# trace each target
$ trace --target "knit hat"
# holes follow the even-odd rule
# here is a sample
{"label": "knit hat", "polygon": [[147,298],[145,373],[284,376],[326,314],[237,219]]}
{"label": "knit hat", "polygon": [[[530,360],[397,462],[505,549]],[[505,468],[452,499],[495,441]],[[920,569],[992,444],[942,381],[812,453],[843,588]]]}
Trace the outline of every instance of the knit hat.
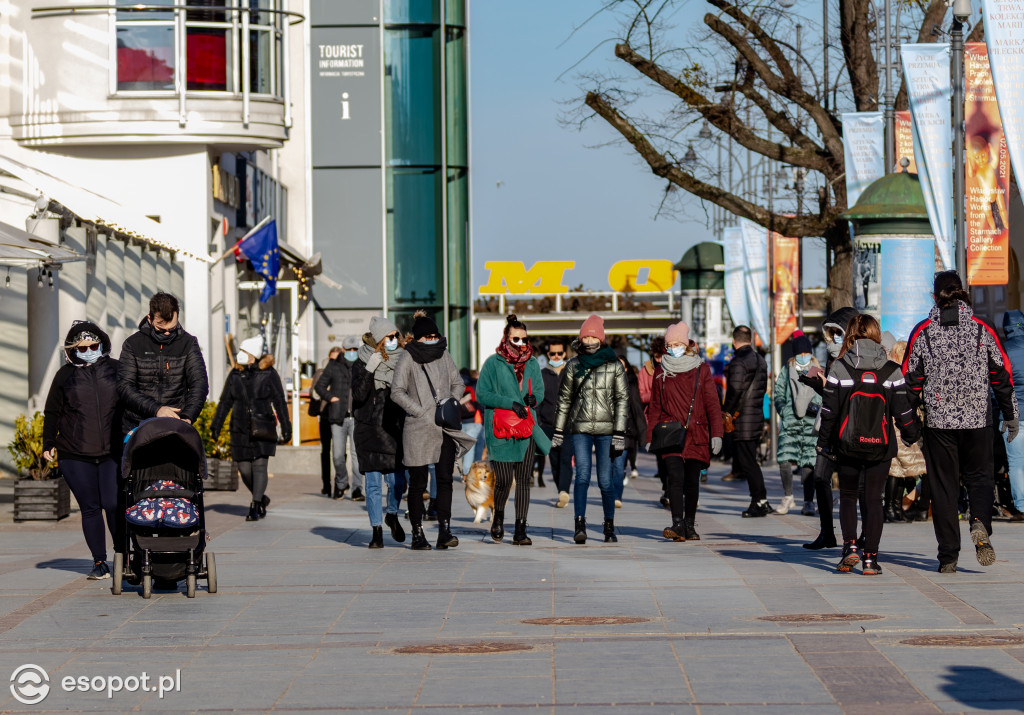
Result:
{"label": "knit hat", "polygon": [[249,363],[249,356],[252,356],[255,360],[259,360],[263,355],[263,338],[260,336],[255,336],[242,341],[239,345],[239,351],[236,356],[236,362],[243,365]]}
{"label": "knit hat", "polygon": [[369,331],[372,335],[375,344],[384,339],[387,335],[398,332],[397,326],[393,323],[385,318],[375,316],[370,320]]}
{"label": "knit hat", "polygon": [[442,335],[435,321],[430,317],[425,315],[417,316],[414,321],[412,329],[413,337],[416,340],[429,335]]}
{"label": "knit hat", "polygon": [[808,353],[812,353],[813,349],[809,338],[800,331],[795,331],[792,342],[793,354],[796,355]]}
{"label": "knit hat", "polygon": [[604,320],[600,316],[591,314],[584,322],[580,330],[579,338],[590,337],[597,337],[601,342],[605,342]]}
{"label": "knit hat", "polygon": [[665,339],[666,343],[681,343],[688,346],[689,340],[690,328],[685,322],[681,321],[667,327],[665,334]]}
{"label": "knit hat", "polygon": [[356,349],[360,348],[361,342],[361,337],[354,335],[348,335],[343,338],[342,345],[343,349],[347,350]]}

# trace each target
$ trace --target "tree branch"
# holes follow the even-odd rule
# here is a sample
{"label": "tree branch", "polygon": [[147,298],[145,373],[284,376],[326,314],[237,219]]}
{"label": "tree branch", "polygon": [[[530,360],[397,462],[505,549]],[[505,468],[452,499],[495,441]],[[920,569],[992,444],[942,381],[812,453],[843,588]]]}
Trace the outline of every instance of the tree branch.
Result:
{"label": "tree branch", "polygon": [[878,108],[878,70],[876,61],[872,51],[870,32],[875,24],[868,18],[871,7],[871,0],[839,0],[840,18],[840,38],[855,105],[857,111],[870,111]]}

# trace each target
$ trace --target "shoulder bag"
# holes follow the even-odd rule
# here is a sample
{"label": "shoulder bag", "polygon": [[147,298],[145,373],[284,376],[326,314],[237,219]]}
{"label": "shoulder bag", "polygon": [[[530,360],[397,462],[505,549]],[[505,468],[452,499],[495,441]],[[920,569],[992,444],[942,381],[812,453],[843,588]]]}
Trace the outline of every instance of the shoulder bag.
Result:
{"label": "shoulder bag", "polygon": [[695,404],[696,397],[700,390],[701,380],[701,365],[697,369],[694,392],[690,404],[685,423],[677,421],[668,421],[657,424],[653,430],[650,451],[654,453],[679,451],[685,447],[685,442],[689,424]]}
{"label": "shoulder bag", "polygon": [[[534,420],[531,409],[527,408],[527,414],[526,418],[521,418],[511,409],[496,408],[494,412],[492,422],[492,431],[495,437],[501,439],[526,439],[532,437],[534,425]],[[528,394],[532,394],[532,380],[528,379]]]}
{"label": "shoulder bag", "polygon": [[245,385],[245,389],[247,400],[247,406],[249,421],[249,434],[251,439],[257,441],[272,442],[276,444],[279,440],[276,418],[269,416],[259,415],[255,409],[256,397],[253,390],[249,390],[249,385]]}
{"label": "shoulder bag", "polygon": [[462,425],[461,416],[461,407],[459,401],[452,397],[449,397],[439,400],[436,392],[433,386],[425,366],[421,364],[421,367],[426,378],[432,395],[436,405],[434,418],[435,424],[441,427],[456,430],[460,430]]}

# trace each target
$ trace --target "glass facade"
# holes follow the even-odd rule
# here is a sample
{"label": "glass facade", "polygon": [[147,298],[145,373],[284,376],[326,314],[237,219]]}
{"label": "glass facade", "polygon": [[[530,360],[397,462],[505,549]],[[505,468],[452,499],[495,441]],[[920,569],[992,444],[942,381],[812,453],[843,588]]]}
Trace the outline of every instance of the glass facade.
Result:
{"label": "glass facade", "polygon": [[469,210],[467,56],[464,0],[384,0],[385,111],[388,314],[402,329],[410,329],[415,310],[425,310],[441,325],[447,308],[448,324],[446,332],[453,357],[460,366],[469,364]]}

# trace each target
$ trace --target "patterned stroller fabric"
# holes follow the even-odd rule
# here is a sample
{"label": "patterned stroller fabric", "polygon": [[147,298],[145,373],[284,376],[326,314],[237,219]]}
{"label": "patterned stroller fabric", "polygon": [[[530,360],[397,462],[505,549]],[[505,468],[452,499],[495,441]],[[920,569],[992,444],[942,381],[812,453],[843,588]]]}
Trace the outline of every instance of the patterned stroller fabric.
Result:
{"label": "patterned stroller fabric", "polygon": [[[199,520],[198,512],[190,500],[182,498],[163,498],[143,497],[136,504],[126,510],[126,517],[128,521],[136,525],[153,527],[162,526],[178,528],[188,528],[197,524]],[[169,490],[183,490],[182,486],[178,483],[166,480],[162,480],[147,486],[143,493]]]}

